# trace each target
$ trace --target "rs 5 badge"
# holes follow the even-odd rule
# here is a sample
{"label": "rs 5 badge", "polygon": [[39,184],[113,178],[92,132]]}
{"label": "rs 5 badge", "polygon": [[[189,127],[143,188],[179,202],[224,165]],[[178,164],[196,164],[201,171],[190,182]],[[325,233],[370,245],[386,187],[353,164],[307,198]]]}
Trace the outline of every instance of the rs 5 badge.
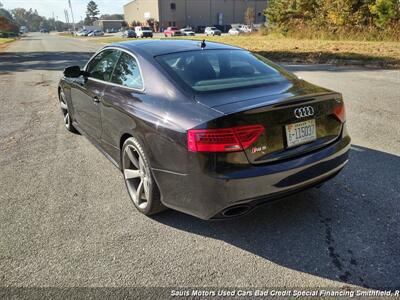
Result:
{"label": "rs 5 badge", "polygon": [[263,146],[261,147],[253,147],[251,151],[253,154],[263,151],[267,150],[267,146]]}

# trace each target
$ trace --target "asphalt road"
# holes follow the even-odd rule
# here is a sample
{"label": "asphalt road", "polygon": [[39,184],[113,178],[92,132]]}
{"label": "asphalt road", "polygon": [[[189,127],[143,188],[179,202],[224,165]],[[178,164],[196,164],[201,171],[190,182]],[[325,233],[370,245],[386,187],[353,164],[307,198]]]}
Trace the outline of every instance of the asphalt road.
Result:
{"label": "asphalt road", "polygon": [[83,64],[99,44],[49,35],[31,35],[10,45],[0,59],[0,286],[110,286],[178,286],[303,287],[341,287],[349,285],[374,288],[400,288],[400,71],[327,66],[289,66],[299,75],[307,80],[342,92],[346,98],[348,125],[353,141],[350,163],[340,175],[321,188],[308,191],[271,206],[266,206],[243,218],[226,221],[204,221],[173,211],[168,211],[152,218],[145,217],[136,212],[128,197],[120,172],[84,138],[67,132],[64,128],[56,94],[57,83],[64,65]]}

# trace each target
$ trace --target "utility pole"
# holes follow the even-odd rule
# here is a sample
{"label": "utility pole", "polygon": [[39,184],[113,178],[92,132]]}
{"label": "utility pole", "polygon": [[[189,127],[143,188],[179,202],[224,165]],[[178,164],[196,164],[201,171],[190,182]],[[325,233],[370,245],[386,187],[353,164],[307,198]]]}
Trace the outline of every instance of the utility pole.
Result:
{"label": "utility pole", "polygon": [[71,30],[70,25],[70,23],[68,11],[66,8],[64,11],[65,15],[65,19],[68,27],[68,31],[69,31]]}
{"label": "utility pole", "polygon": [[68,0],[70,9],[71,11],[72,22],[73,26],[73,30],[74,32],[76,31],[75,26],[74,18],[73,14],[72,3],[71,5],[71,0]]}
{"label": "utility pole", "polygon": [[52,12],[53,26],[53,27],[56,32],[56,27],[55,18],[54,11]]}

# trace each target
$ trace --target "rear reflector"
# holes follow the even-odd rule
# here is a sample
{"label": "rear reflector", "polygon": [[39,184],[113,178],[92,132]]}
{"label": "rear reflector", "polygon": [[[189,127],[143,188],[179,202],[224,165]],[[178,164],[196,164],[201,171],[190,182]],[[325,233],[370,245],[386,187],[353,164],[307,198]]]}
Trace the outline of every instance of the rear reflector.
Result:
{"label": "rear reflector", "polygon": [[343,102],[341,102],[341,104],[334,109],[334,114],[337,119],[342,123],[344,123],[346,120],[345,107]]}
{"label": "rear reflector", "polygon": [[252,125],[250,126],[244,126],[229,128],[218,129],[188,130],[188,150],[192,152],[231,152],[244,150],[250,147],[259,137],[265,130],[262,125]]}

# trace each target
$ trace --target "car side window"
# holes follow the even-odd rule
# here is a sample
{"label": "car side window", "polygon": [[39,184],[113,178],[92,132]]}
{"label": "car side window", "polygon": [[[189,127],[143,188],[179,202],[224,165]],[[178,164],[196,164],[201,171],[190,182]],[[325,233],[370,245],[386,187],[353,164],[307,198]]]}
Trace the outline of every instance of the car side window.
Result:
{"label": "car side window", "polygon": [[101,52],[95,57],[90,61],[86,70],[90,74],[89,77],[97,79],[104,81],[110,81],[116,63],[121,53],[120,51],[112,49],[108,49],[110,50],[105,50]]}
{"label": "car side window", "polygon": [[113,83],[140,90],[143,89],[143,81],[138,64],[135,58],[128,54],[124,52],[122,52],[118,62],[115,68],[112,78],[112,83]]}

